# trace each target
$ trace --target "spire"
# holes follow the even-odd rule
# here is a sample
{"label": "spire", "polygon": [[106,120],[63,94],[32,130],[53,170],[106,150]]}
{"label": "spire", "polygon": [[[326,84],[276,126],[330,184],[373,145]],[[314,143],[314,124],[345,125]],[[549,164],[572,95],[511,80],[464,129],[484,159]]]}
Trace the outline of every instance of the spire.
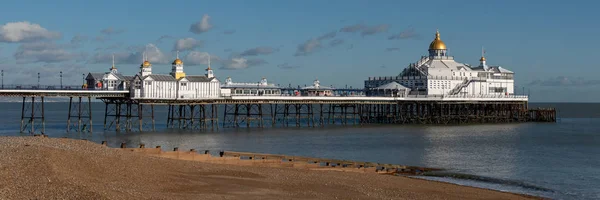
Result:
{"label": "spire", "polygon": [[210,54],[207,53],[208,57],[208,69],[206,70],[211,70],[211,58]]}
{"label": "spire", "polygon": [[179,50],[177,50],[176,57],[176,59],[179,59]]}
{"label": "spire", "polygon": [[486,60],[485,55],[485,51],[483,46],[482,45],[481,56],[480,61],[483,62],[487,61]]}
{"label": "spire", "polygon": [[113,73],[117,73],[117,68],[115,67],[115,63],[114,54],[112,54],[112,65],[110,69],[111,72]]}
{"label": "spire", "polygon": [[210,65],[211,65],[211,58],[210,54],[206,53],[208,56],[208,68],[206,70],[206,76],[209,78],[213,78],[214,76],[213,72]]}

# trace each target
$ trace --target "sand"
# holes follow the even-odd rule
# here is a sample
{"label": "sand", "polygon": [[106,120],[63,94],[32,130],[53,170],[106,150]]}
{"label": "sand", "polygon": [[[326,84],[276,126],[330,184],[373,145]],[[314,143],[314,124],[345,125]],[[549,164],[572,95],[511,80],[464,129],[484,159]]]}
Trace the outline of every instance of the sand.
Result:
{"label": "sand", "polygon": [[364,173],[265,167],[226,165],[163,158],[110,148],[87,141],[80,140],[36,137],[0,137],[0,199],[528,199],[533,198],[527,196],[404,177]]}

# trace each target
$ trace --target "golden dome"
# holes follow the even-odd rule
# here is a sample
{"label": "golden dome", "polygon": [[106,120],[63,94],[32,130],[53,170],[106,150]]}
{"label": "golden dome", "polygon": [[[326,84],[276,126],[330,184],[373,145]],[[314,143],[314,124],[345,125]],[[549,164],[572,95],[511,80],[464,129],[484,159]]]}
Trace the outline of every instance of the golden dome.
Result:
{"label": "golden dome", "polygon": [[440,36],[439,31],[436,31],[435,39],[430,43],[429,49],[432,50],[445,50],[447,49],[445,44],[440,38]]}
{"label": "golden dome", "polygon": [[148,61],[144,61],[142,64],[142,67],[150,67],[151,65],[152,64]]}
{"label": "golden dome", "polygon": [[486,61],[486,58],[482,56],[480,59],[480,61]]}
{"label": "golden dome", "polygon": [[172,64],[178,64],[176,65],[183,64],[183,62],[178,58],[174,60]]}

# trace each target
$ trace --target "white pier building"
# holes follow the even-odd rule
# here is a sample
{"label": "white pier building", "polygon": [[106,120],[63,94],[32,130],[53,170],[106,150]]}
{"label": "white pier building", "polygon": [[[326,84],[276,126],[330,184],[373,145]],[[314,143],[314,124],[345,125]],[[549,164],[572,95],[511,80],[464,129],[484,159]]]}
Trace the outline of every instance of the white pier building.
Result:
{"label": "white pier building", "polygon": [[130,97],[133,99],[215,99],[221,97],[220,82],[214,75],[209,62],[205,75],[187,75],[184,71],[184,63],[177,57],[172,64],[172,70],[169,75],[163,74],[152,74],[152,65],[147,59],[141,64],[140,71],[133,79],[133,87],[130,87]]}
{"label": "white pier building", "polygon": [[268,83],[267,79],[264,76],[258,83],[237,83],[232,81],[231,77],[228,77],[225,81],[221,86],[221,91],[225,97],[228,92],[232,96],[281,96],[281,87],[278,86],[272,83]]}
{"label": "white pier building", "polygon": [[498,96],[503,95],[508,96],[514,94],[514,73],[511,71],[499,66],[487,66],[484,50],[481,55],[479,66],[473,66],[455,61],[453,56],[449,55],[445,43],[441,40],[439,32],[436,32],[434,40],[430,43],[428,51],[430,55],[421,57],[419,61],[412,63],[397,76],[385,77],[370,77],[365,82],[365,89],[368,91],[389,83],[396,82],[409,89],[411,94],[438,96],[456,95],[471,96]]}

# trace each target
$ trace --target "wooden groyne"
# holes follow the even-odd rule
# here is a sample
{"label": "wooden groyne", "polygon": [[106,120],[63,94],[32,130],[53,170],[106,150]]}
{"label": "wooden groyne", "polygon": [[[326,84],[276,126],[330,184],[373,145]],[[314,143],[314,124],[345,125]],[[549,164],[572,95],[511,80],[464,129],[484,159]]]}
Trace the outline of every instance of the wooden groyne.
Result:
{"label": "wooden groyne", "polygon": [[[208,149],[199,152],[195,149],[191,149],[187,151],[182,151],[178,148],[174,148],[173,151],[163,151],[160,145],[153,148],[147,148],[142,144],[137,148],[127,148],[126,144],[122,143],[120,149],[128,151],[136,152],[159,157],[183,160],[198,161],[207,163],[228,164],[247,166],[281,167],[292,168],[297,168],[315,170],[328,170],[337,171],[360,172],[370,172],[383,174],[404,175],[417,175],[426,172],[442,170],[441,169],[391,164],[345,160],[329,159],[295,156],[244,152],[220,151],[218,156],[213,156]],[[102,144],[106,146],[105,140]]]}

